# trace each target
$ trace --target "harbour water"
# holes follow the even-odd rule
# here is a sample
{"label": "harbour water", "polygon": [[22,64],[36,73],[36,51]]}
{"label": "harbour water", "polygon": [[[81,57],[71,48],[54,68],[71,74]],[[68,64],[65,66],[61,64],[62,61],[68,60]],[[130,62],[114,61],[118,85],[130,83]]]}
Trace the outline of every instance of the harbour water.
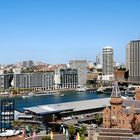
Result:
{"label": "harbour water", "polygon": [[98,94],[95,92],[77,92],[72,91],[68,92],[63,92],[64,96],[54,95],[47,95],[39,96],[35,96],[24,98],[22,96],[12,97],[13,99],[14,97],[16,109],[21,109],[27,107],[35,106],[40,105],[51,104],[67,102],[76,101],[86,100],[93,99],[105,98],[110,96],[110,94]]}

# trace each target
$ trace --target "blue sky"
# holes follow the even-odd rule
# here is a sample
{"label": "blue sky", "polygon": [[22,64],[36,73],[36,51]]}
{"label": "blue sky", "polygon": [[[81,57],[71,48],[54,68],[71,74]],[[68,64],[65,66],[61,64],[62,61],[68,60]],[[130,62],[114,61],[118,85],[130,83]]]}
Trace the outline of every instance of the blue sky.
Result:
{"label": "blue sky", "polygon": [[0,64],[16,63],[23,60],[30,60],[45,61],[48,63],[56,64],[59,63],[67,63],[71,59],[85,59],[94,61],[97,54],[101,52],[103,47],[108,46],[112,46],[114,49],[114,59],[121,63],[125,63],[125,48],[128,42],[140,38],[140,0],[0,0]]}

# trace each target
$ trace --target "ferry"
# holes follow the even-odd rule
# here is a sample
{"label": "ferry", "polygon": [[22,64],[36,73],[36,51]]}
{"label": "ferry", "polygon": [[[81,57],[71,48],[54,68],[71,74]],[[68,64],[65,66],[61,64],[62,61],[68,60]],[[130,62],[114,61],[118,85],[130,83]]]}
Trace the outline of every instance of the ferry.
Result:
{"label": "ferry", "polygon": [[60,96],[64,96],[64,94],[60,92],[55,92],[51,95]]}
{"label": "ferry", "polygon": [[103,86],[102,86],[98,88],[96,92],[100,94],[103,94],[105,89]]}
{"label": "ferry", "polygon": [[28,98],[34,96],[34,93],[33,92],[29,92],[29,93],[26,94],[28,95],[23,95],[22,98]]}
{"label": "ferry", "polygon": [[78,85],[76,89],[74,90],[79,92],[83,92],[87,91],[87,89],[84,85]]}

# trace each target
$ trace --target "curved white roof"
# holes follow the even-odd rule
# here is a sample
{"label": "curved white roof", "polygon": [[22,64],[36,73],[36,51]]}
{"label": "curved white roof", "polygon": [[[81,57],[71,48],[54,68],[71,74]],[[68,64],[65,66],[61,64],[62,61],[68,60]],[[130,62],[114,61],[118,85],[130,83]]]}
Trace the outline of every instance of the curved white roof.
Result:
{"label": "curved white roof", "polygon": [[107,46],[103,48],[105,49],[109,48],[112,49],[112,47],[111,46]]}

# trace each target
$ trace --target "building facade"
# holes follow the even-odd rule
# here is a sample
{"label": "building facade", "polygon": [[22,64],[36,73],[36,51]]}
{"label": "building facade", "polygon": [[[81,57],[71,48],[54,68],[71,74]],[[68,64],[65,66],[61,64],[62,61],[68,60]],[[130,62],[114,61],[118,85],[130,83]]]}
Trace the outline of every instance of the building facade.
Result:
{"label": "building facade", "polygon": [[85,85],[87,80],[87,74],[88,70],[87,72],[88,62],[85,60],[73,60],[69,61],[69,64],[70,68],[74,69],[78,69],[78,84]]}
{"label": "building facade", "polygon": [[[104,76],[108,77],[113,76],[114,71],[114,67],[113,54],[113,48],[111,47],[106,47],[102,49],[104,50],[102,52],[103,58],[103,68],[102,72],[103,76]],[[108,79],[109,81],[109,78]]]}
{"label": "building facade", "polygon": [[44,73],[26,73],[14,74],[14,88],[17,89],[26,88],[30,88],[34,90],[52,90],[54,86],[54,72],[46,72]]}
{"label": "building facade", "polygon": [[5,99],[1,99],[0,104],[0,130],[1,132],[6,130],[7,129],[11,129],[12,127],[11,123],[12,123],[13,120],[14,122],[14,117],[15,103],[13,99],[11,98],[7,98]]}
{"label": "building facade", "polygon": [[139,95],[140,91],[140,89],[138,90],[136,90],[136,96],[137,98],[134,100],[129,98],[127,99],[122,98],[119,90],[117,84],[115,84],[113,89],[111,97],[110,102],[111,107],[106,107],[103,111],[103,127],[106,128],[125,128],[134,129],[133,126],[135,126],[136,127],[139,122],[140,124],[140,101],[138,97],[140,97]]}
{"label": "building facade", "polygon": [[13,74],[0,74],[0,90],[3,91],[10,88],[11,86],[11,82],[13,78]]}
{"label": "building facade", "polygon": [[59,69],[54,72],[40,72],[26,73],[16,72],[12,74],[1,74],[0,77],[0,90],[2,91],[7,90],[11,87],[13,87],[15,89],[30,89],[34,91],[43,91],[57,89],[72,88],[76,88],[78,84],[78,71],[77,69],[73,69],[67,68],[69,69],[65,68],[67,69]]}
{"label": "building facade", "polygon": [[76,69],[60,69],[60,79],[61,87],[64,88],[76,88],[78,84],[78,70]]}
{"label": "building facade", "polygon": [[140,83],[140,40],[137,40],[129,42],[126,48],[126,66],[129,72],[129,81],[137,83]]}
{"label": "building facade", "polygon": [[103,49],[103,74],[106,75],[112,75],[114,71],[113,64],[113,48],[111,47],[106,47],[104,48]]}
{"label": "building facade", "polygon": [[35,63],[31,60],[27,61],[23,61],[22,63],[22,67],[25,68],[33,68],[34,64]]}

